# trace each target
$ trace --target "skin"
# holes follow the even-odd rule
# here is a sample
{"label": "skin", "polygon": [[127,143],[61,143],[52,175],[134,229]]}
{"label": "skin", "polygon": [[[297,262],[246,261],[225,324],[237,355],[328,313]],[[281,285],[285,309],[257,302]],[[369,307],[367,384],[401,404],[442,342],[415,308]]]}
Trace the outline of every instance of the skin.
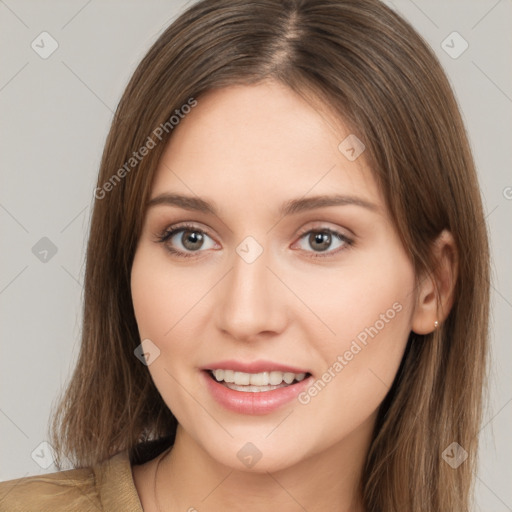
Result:
{"label": "skin", "polygon": [[[200,197],[217,206],[217,216],[162,203],[148,208],[132,269],[132,297],[141,339],[151,339],[161,354],[147,367],[161,395],[179,421],[176,443],[171,452],[133,469],[134,481],[145,511],[184,511],[194,507],[200,511],[243,510],[318,511],[322,510],[363,511],[357,489],[378,409],[396,374],[411,330],[423,334],[433,331],[436,318],[440,322],[432,278],[427,277],[416,287],[413,266],[400,242],[364,154],[352,162],[337,147],[352,132],[339,120],[331,119],[321,105],[300,96],[278,82],[268,81],[249,86],[232,86],[205,94],[176,129],[157,168],[151,199],[167,192]],[[308,404],[295,400],[267,415],[244,415],[226,410],[212,398],[204,384],[199,368],[219,359],[271,360],[306,369],[319,379],[363,330],[372,325],[397,302],[402,308]],[[374,210],[353,204],[322,207],[282,217],[277,210],[287,200],[324,194],[354,195],[375,205]],[[440,261],[437,284],[443,311],[449,311],[454,279],[452,237],[444,231],[436,248]],[[166,244],[155,240],[165,230],[186,220],[207,233],[203,246],[194,252],[182,245],[182,231]],[[351,246],[334,238],[323,253],[305,233],[331,228],[354,241]],[[253,236],[264,252],[249,264],[235,250],[247,236]],[[236,454],[249,441],[263,454],[256,465],[247,469]],[[170,246],[193,255],[183,259],[169,252]],[[158,507],[154,495],[155,469],[161,459],[156,479]]]}

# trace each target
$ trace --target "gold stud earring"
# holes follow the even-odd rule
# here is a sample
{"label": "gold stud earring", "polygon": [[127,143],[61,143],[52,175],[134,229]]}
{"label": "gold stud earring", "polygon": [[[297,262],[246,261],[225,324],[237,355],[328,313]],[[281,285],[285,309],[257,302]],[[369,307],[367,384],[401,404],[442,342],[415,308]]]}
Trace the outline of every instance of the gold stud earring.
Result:
{"label": "gold stud earring", "polygon": [[434,323],[434,328],[437,329],[439,325],[438,321],[436,320]]}

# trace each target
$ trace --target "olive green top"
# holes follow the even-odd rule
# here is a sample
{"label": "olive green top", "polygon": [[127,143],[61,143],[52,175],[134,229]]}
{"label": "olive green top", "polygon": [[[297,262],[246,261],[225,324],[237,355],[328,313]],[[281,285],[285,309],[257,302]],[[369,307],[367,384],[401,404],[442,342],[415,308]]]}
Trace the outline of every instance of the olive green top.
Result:
{"label": "olive green top", "polygon": [[103,462],[88,468],[67,470],[41,475],[24,477],[0,483],[0,512],[144,512],[134,483],[130,461],[127,450],[117,454]]}

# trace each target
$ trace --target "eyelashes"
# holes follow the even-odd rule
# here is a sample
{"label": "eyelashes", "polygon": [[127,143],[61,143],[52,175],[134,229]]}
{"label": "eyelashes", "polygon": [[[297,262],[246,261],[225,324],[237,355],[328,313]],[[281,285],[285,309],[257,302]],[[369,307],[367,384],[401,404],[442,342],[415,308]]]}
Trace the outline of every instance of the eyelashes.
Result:
{"label": "eyelashes", "polygon": [[[183,250],[179,250],[173,247],[169,242],[180,232],[194,234],[200,236],[195,236],[188,240],[187,243],[193,243],[202,242],[206,237],[211,238],[205,231],[191,224],[181,224],[181,225],[168,228],[157,237],[157,242],[160,243],[165,244],[166,249],[171,253],[177,256],[186,258],[187,257],[193,257],[198,256],[194,253],[202,252],[204,251],[192,251],[188,252]],[[183,246],[183,235],[180,242]]]}
{"label": "eyelashes", "polygon": [[[156,242],[163,244],[168,252],[175,256],[182,258],[198,257],[203,252],[208,249],[215,249],[220,247],[208,234],[208,233],[194,224],[184,223],[167,228],[156,236]],[[306,230],[298,234],[299,238],[293,245],[300,243],[307,245],[311,248],[315,244],[321,244],[321,251],[309,250],[301,247],[301,250],[306,253],[312,253],[307,257],[316,258],[322,258],[331,257],[354,246],[354,240],[340,232],[328,227],[320,227]],[[335,243],[339,244],[334,251],[331,247]],[[182,248],[176,248],[176,243],[180,244]]]}
{"label": "eyelashes", "polygon": [[[304,252],[310,253],[312,254],[308,257],[319,258],[331,257],[339,253],[348,249],[354,245],[354,240],[348,237],[342,233],[333,229],[325,227],[320,227],[318,228],[310,229],[303,231],[299,234],[299,241],[293,244],[305,241],[305,242],[310,248],[314,244],[327,244],[329,248],[322,247],[321,251],[312,251],[302,248]],[[337,243],[340,245],[334,250],[328,250],[333,243]]]}

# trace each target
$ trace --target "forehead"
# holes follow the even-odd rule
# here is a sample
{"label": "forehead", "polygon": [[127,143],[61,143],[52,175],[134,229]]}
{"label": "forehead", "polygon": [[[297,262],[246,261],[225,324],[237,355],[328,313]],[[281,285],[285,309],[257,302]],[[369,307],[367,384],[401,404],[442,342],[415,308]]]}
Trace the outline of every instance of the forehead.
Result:
{"label": "forehead", "polygon": [[319,107],[319,103],[309,101],[279,82],[269,81],[253,85],[237,85],[211,91],[197,98],[198,104],[175,128],[159,163],[153,185],[152,196],[170,192],[207,197],[222,205],[231,204],[242,209],[270,207],[291,198],[322,194],[355,195],[382,206],[382,200],[372,173],[364,158],[364,152],[355,160],[347,159],[347,143],[339,144],[354,136],[341,119],[328,115],[328,109]]}

